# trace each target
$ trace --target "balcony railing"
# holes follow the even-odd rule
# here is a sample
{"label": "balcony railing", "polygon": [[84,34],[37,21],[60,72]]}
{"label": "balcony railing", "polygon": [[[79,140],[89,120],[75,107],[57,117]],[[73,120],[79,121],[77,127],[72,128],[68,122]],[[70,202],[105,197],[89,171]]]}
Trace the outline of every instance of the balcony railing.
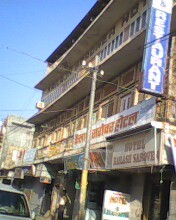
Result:
{"label": "balcony railing", "polygon": [[44,102],[46,106],[48,105],[55,100],[62,96],[62,94],[66,91],[81,78],[85,74],[85,70],[82,70],[78,71],[72,72],[70,76],[59,85],[46,95],[45,94],[42,98],[43,103]]}

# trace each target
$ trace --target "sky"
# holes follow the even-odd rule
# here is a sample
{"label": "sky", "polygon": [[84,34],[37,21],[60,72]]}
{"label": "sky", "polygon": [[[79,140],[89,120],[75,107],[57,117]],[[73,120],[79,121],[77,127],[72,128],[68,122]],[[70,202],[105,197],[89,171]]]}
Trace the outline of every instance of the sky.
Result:
{"label": "sky", "polygon": [[47,66],[45,61],[51,54],[71,32],[95,3],[97,0],[0,0],[0,69],[0,121],[2,121],[9,115],[17,115],[28,119],[38,111],[35,107],[36,102],[41,100],[41,91],[34,89],[34,86],[45,77]]}

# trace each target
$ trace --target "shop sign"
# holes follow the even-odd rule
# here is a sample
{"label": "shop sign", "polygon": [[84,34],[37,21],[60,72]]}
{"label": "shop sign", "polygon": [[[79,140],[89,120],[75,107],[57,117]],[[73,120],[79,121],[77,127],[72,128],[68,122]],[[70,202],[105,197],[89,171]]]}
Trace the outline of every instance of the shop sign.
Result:
{"label": "shop sign", "polygon": [[22,168],[15,168],[15,171],[14,178],[19,179],[24,179],[24,173]]}
{"label": "shop sign", "polygon": [[146,37],[147,35],[146,42],[146,46],[143,63],[143,74],[141,90],[147,93],[152,93],[162,95],[164,88],[164,82],[166,63],[167,60],[168,46],[169,39],[168,35],[170,34],[170,28],[172,8],[173,0],[152,0],[150,9],[149,22]]}
{"label": "shop sign", "polygon": [[33,162],[35,158],[36,152],[37,149],[35,148],[31,149],[30,149],[26,151],[24,157],[23,161],[24,163],[28,163]]}
{"label": "shop sign", "polygon": [[90,152],[90,168],[93,169],[105,169],[106,152],[106,150],[104,149],[96,149],[98,150],[94,150]]}
{"label": "shop sign", "polygon": [[[161,147],[160,143],[161,141],[161,136],[159,133],[157,136],[157,141],[155,142],[153,129],[137,134],[127,138],[121,139],[113,143],[112,154],[112,159],[109,158],[109,161],[107,161],[107,166],[109,167],[110,163],[112,168],[113,169],[126,168],[139,167],[151,165],[155,165],[159,158],[158,157],[158,146]],[[157,143],[157,149],[155,153],[155,150],[155,143]]]}
{"label": "shop sign", "polygon": [[84,161],[84,156],[82,153],[81,155],[77,155],[69,158],[64,159],[64,170],[68,170],[79,169],[83,169]]}
{"label": "shop sign", "polygon": [[103,205],[102,214],[102,220],[129,220],[130,206],[130,196],[129,194],[125,194],[121,192],[113,191],[109,190],[105,190],[104,195]]}
{"label": "shop sign", "polygon": [[61,141],[61,142],[49,145],[49,146],[44,147],[40,148],[37,150],[36,159],[49,158],[54,157],[52,156],[56,156],[63,152],[67,147],[67,145],[66,141]]}
{"label": "shop sign", "polygon": [[[97,122],[96,124],[92,126],[91,143],[92,144],[94,144],[106,141],[106,138],[111,135],[123,132],[149,123],[154,120],[155,114],[156,98],[151,98],[150,100],[146,100],[139,104],[129,109],[118,114],[112,116],[102,121]],[[83,147],[85,146],[86,136],[86,129],[84,129],[79,131],[75,132],[74,139],[74,148],[78,148]]]}

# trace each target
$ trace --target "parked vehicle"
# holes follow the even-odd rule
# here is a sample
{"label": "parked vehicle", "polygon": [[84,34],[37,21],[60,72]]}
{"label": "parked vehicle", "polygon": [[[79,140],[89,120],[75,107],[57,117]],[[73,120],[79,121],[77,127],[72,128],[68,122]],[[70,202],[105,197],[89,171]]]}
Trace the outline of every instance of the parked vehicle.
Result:
{"label": "parked vehicle", "polygon": [[34,219],[34,216],[33,219],[31,213],[30,211],[28,202],[26,197],[24,193],[21,191],[15,188],[10,185],[5,184],[1,182],[0,183],[0,219],[3,220],[30,220]]}

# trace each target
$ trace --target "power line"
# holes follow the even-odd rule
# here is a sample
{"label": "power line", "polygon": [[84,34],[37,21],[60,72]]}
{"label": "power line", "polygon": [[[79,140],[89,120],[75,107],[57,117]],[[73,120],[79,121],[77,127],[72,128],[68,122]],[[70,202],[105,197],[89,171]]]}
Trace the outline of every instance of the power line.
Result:
{"label": "power line", "polygon": [[16,75],[22,75],[34,73],[44,72],[46,70],[37,70],[39,71],[34,71],[24,72],[14,73],[6,74],[2,74],[2,76]]}
{"label": "power line", "polygon": [[10,50],[17,53],[27,56],[38,61],[42,62],[43,63],[47,63],[45,61],[41,59],[29,54],[25,52],[14,49],[7,46],[4,47],[8,50]]}
{"label": "power line", "polygon": [[0,77],[10,81],[17,84],[32,90],[34,90],[38,92],[40,92],[40,91],[34,88],[28,86],[22,83],[16,81],[5,76],[1,75],[0,76]]}

